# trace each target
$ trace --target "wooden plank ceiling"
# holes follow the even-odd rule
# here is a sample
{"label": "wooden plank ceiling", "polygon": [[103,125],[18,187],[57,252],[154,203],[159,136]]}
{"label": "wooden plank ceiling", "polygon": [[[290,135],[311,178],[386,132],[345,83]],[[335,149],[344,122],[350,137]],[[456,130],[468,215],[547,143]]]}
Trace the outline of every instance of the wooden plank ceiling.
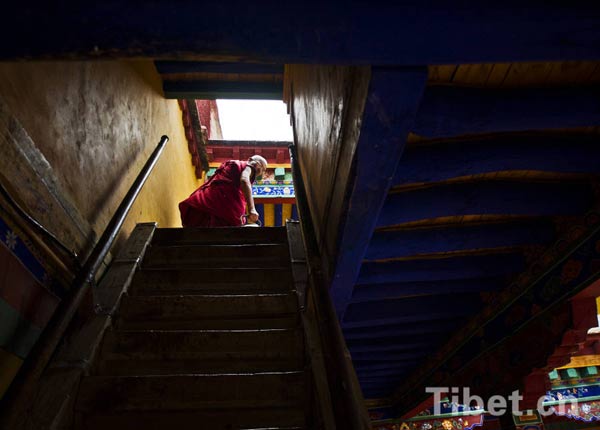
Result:
{"label": "wooden plank ceiling", "polygon": [[346,300],[340,294],[336,303],[342,326],[366,398],[385,398],[393,395],[402,383],[472,318],[485,308],[490,293],[506,288],[565,232],[566,227],[597,206],[597,188],[600,171],[599,101],[600,65],[596,62],[558,62],[552,63],[477,64],[429,67],[429,79],[410,135],[362,261],[356,282]]}

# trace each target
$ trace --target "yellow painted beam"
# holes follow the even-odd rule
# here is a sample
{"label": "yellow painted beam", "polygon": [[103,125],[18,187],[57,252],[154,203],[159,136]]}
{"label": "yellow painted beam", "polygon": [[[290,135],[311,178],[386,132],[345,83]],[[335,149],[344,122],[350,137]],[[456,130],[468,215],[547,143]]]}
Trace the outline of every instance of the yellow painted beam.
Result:
{"label": "yellow painted beam", "polygon": [[290,204],[282,204],[282,225],[285,225],[285,221],[292,218],[292,205]]}
{"label": "yellow painted beam", "polygon": [[264,221],[263,225],[266,227],[271,227],[275,226],[275,217],[274,204],[264,204]]}
{"label": "yellow painted beam", "polygon": [[559,369],[565,369],[572,368],[593,366],[600,367],[600,355],[584,355],[582,356],[576,356],[572,357],[569,363],[564,366],[556,368]]}

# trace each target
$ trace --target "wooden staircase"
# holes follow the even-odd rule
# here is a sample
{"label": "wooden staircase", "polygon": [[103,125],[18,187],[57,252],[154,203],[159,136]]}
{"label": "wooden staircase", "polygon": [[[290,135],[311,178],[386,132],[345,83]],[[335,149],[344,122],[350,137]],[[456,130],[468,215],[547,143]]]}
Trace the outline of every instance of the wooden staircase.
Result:
{"label": "wooden staircase", "polygon": [[286,228],[237,229],[157,229],[141,263],[112,320],[112,324],[106,331],[88,375],[83,377],[74,404],[76,429],[226,429],[297,429],[312,428],[312,374],[306,359],[305,335],[292,273]]}

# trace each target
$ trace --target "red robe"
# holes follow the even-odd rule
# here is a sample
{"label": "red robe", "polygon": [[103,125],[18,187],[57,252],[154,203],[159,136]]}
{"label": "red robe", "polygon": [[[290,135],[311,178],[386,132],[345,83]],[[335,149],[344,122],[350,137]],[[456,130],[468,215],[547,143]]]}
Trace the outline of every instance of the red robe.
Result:
{"label": "red robe", "polygon": [[[242,224],[241,218],[246,212],[246,201],[240,186],[241,173],[247,167],[247,162],[235,160],[231,160],[221,164],[212,177],[185,200],[179,203],[179,208],[183,227],[215,227],[238,226]],[[254,180],[254,170],[250,179]]]}

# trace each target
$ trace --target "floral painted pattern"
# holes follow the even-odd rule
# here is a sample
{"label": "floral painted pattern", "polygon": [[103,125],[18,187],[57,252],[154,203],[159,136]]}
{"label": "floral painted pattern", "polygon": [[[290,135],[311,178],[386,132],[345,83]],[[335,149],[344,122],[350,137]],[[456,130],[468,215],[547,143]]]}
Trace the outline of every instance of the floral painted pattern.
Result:
{"label": "floral painted pattern", "polygon": [[14,251],[16,247],[18,238],[16,234],[11,230],[7,230],[5,238],[5,243],[8,248],[12,251]]}
{"label": "floral painted pattern", "polygon": [[484,414],[463,417],[439,418],[428,420],[422,420],[408,421],[400,423],[393,423],[377,424],[372,428],[375,430],[472,430],[473,428],[482,426],[483,422]]}
{"label": "floral painted pattern", "polygon": [[600,420],[600,401],[593,401],[591,402],[573,404],[568,404],[563,408],[556,406],[553,408],[556,415],[588,422]]}

